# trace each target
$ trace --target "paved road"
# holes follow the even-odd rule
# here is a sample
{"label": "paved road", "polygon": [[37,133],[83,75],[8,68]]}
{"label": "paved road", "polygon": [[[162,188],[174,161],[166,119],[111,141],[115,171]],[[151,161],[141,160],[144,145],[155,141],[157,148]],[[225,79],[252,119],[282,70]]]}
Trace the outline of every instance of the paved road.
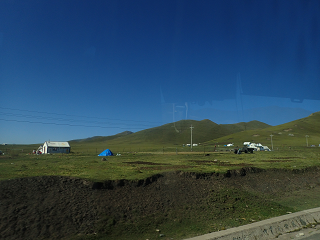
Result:
{"label": "paved road", "polygon": [[310,240],[319,240],[320,238],[320,233],[317,233],[313,234],[309,236],[301,238],[297,238],[297,239]]}
{"label": "paved road", "polygon": [[[219,239],[223,240],[236,239],[246,239],[250,237],[250,239],[271,240],[269,239],[286,240],[290,240],[295,239],[300,240],[320,240],[320,224],[316,224],[320,222],[320,207],[315,208],[285,215],[264,220],[246,225],[228,229],[227,230],[215,232],[187,239],[185,240],[198,240]],[[308,224],[309,228],[305,228]]]}
{"label": "paved road", "polygon": [[300,231],[288,233],[283,235],[281,235],[276,239],[281,240],[290,240],[294,239],[299,240],[319,240],[320,238],[320,226],[316,225],[318,226],[314,226],[314,228],[310,228],[302,229]]}

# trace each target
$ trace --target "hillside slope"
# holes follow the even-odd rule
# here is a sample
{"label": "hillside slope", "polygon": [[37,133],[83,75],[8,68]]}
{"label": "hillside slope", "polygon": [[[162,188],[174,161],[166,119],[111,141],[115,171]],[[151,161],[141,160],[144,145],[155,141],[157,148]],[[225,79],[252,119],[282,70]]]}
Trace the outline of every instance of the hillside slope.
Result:
{"label": "hillside slope", "polygon": [[244,141],[257,142],[267,145],[271,145],[271,134],[272,136],[273,143],[275,147],[292,146],[310,146],[312,145],[319,146],[320,142],[320,112],[316,112],[305,118],[300,119],[287,123],[276,126],[273,126],[262,129],[249,130],[214,139],[214,140],[207,142],[207,144],[213,144],[225,142],[233,142],[237,145],[241,146]]}
{"label": "hillside slope", "polygon": [[190,143],[191,135],[191,125],[192,127],[193,143],[200,143],[241,131],[248,129],[262,129],[270,126],[270,125],[257,121],[252,121],[247,123],[227,124],[217,124],[207,119],[201,121],[189,120],[183,120],[144,130],[130,134],[117,135],[109,137],[97,137],[80,141],[82,143],[86,143],[88,144],[94,140],[95,143],[102,142],[107,142],[112,145],[120,144],[122,145],[135,144],[133,145],[142,144],[153,144],[157,145],[159,144],[163,145],[168,144],[173,145],[177,144],[180,145]]}
{"label": "hillside slope", "polygon": [[104,141],[111,140],[128,135],[132,134],[134,132],[129,131],[125,131],[111,136],[96,136],[83,139],[77,139],[69,141],[71,143],[83,143],[96,142],[100,142]]}

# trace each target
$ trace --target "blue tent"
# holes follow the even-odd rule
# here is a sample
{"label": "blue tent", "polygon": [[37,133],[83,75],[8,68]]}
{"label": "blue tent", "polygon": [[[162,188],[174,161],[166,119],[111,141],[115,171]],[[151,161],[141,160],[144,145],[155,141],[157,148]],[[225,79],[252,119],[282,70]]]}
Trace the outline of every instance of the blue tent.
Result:
{"label": "blue tent", "polygon": [[114,154],[108,149],[105,150],[98,155],[99,156],[111,156]]}

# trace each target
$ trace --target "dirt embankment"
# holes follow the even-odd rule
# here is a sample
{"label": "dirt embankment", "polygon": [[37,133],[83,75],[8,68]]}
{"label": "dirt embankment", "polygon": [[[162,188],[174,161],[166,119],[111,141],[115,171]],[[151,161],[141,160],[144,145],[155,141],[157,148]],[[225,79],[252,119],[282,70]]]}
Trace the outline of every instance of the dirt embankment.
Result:
{"label": "dirt embankment", "polygon": [[[144,180],[136,181],[121,180],[115,181],[108,181],[101,183],[94,183],[79,179],[55,176],[49,177],[37,177],[9,180],[0,182],[0,239],[61,239],[80,234],[93,234],[99,231],[99,223],[102,219],[107,217],[113,221],[121,218],[131,222],[137,216],[147,216],[158,213],[166,213],[170,209],[188,205],[192,206],[198,204],[208,196],[208,190],[230,187],[234,187],[248,191],[278,196],[284,192],[288,192],[307,187],[320,186],[320,175],[317,169],[308,169],[298,172],[274,170],[264,171],[252,167],[235,171],[230,171],[225,175],[175,172],[169,172],[157,175]],[[110,225],[115,224],[111,221]]]}

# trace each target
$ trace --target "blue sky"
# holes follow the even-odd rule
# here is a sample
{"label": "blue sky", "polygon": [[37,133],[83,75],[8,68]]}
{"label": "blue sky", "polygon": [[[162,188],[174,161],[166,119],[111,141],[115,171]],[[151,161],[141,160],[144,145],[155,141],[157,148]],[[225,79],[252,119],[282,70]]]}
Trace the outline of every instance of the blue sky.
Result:
{"label": "blue sky", "polygon": [[64,141],[95,136],[108,136],[127,130],[136,131],[183,119],[209,119],[218,123],[234,123],[242,121],[258,120],[273,125],[277,125],[307,116],[313,112],[320,111],[320,4],[317,0],[278,0],[252,1],[248,0],[204,1],[171,0],[167,1],[138,1],[112,0],[108,1],[62,0],[49,1],[2,0],[0,4],[0,101],[0,143],[41,143],[45,141]]}

